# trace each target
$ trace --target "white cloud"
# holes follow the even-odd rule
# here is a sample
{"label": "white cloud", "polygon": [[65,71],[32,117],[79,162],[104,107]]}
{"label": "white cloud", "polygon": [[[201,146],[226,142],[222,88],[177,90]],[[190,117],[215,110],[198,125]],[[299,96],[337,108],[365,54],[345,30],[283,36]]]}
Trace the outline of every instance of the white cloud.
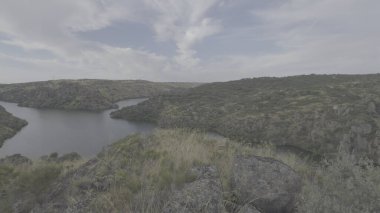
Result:
{"label": "white cloud", "polygon": [[178,62],[188,67],[195,65],[200,61],[195,57],[196,51],[192,48],[194,44],[201,41],[205,38],[221,31],[222,27],[220,21],[211,18],[207,16],[207,12],[218,3],[222,1],[218,0],[195,0],[191,1],[185,0],[168,0],[164,1],[156,0],[145,0],[145,2],[157,15],[157,19],[154,15],[155,20],[150,20],[153,28],[159,41],[173,41],[176,43],[178,55],[176,59]]}
{"label": "white cloud", "polygon": [[[257,76],[277,76],[312,73],[370,73],[379,72],[380,62],[380,29],[377,22],[380,18],[380,1],[370,0],[268,0],[264,6],[261,0],[75,0],[35,0],[31,6],[30,0],[1,0],[0,15],[0,34],[6,35],[7,39],[0,37],[0,43],[27,50],[43,49],[53,53],[56,58],[43,60],[18,58],[17,54],[8,55],[0,49],[0,81],[25,81],[39,79],[44,80],[52,78],[86,78],[143,79],[165,81],[215,81]],[[132,22],[145,25],[151,29],[156,42],[174,43],[177,49],[176,55],[169,57],[159,52],[154,53],[130,48],[111,47],[104,44],[86,40],[77,35],[81,32],[89,32],[109,27],[118,22]],[[241,46],[246,44],[252,46],[252,52],[233,53],[220,55],[216,52],[205,59],[198,55],[197,46],[201,45],[210,49],[214,48],[207,39],[221,38],[227,42]],[[237,22],[238,28],[230,21],[228,26],[224,21],[229,14],[221,13],[230,10],[243,14],[251,14],[251,20],[244,20],[244,24]],[[261,41],[270,44],[267,51],[248,42],[256,43]],[[258,48],[265,53],[257,54]],[[215,10],[219,10],[216,17]],[[241,4],[246,6],[235,6]]]}
{"label": "white cloud", "polygon": [[[133,0],[128,1],[114,0],[67,0],[63,1],[55,0],[37,0],[33,2],[33,6],[28,6],[31,2],[27,0],[14,1],[10,0],[3,0],[0,9],[0,32],[12,38],[0,42],[25,49],[40,49],[47,50],[55,54],[59,62],[68,66],[72,66],[74,70],[93,70],[92,76],[99,75],[94,71],[107,73],[105,77],[110,77],[118,73],[120,77],[129,78],[137,77],[144,78],[155,76],[160,80],[159,70],[167,70],[173,66],[188,68],[197,64],[199,60],[196,55],[193,45],[207,37],[220,31],[221,23],[207,16],[207,11],[215,5],[219,0],[198,0],[194,1],[180,0],[168,0],[164,1],[150,0],[141,1]],[[116,48],[79,39],[76,35],[77,32],[90,31],[107,27],[116,21],[131,21],[148,25],[155,33],[158,40],[175,42],[178,55],[170,59],[147,52],[125,48]],[[146,76],[141,74],[151,72]],[[153,64],[155,67],[148,66]]]}
{"label": "white cloud", "polygon": [[[375,68],[380,66],[379,56],[380,36],[380,28],[376,27],[378,25],[377,21],[380,17],[379,11],[380,7],[380,2],[371,0],[322,0],[318,1],[306,0],[289,0],[279,6],[267,10],[253,11],[254,16],[262,21],[261,27],[261,31],[269,35],[273,41],[282,51],[270,54],[266,57],[273,57],[273,62],[274,66],[267,72],[274,74],[286,74],[321,73],[369,73],[380,72]],[[280,61],[280,66],[275,66]]]}

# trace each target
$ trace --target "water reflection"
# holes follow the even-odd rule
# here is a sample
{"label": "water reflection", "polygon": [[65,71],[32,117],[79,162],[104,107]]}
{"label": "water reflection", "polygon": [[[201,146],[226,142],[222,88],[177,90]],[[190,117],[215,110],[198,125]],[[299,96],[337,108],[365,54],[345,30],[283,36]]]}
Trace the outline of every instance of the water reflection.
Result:
{"label": "water reflection", "polygon": [[[36,158],[54,152],[62,153],[77,152],[83,156],[88,157],[96,155],[103,147],[129,135],[137,132],[148,133],[152,131],[155,126],[151,124],[131,122],[120,120],[111,119],[109,115],[112,110],[108,110],[101,112],[67,111],[42,109],[38,109],[19,107],[15,103],[0,102],[0,105],[4,106],[7,111],[20,118],[27,120],[29,124],[14,137],[6,141],[0,151],[0,157],[17,153],[24,155],[31,158]],[[147,99],[133,99],[117,103],[121,107],[134,105]]]}

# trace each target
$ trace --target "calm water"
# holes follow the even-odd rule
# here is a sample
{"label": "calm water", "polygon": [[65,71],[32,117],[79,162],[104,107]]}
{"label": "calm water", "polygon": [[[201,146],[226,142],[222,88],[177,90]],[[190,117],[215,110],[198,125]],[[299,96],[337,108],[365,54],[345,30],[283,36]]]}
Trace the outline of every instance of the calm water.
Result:
{"label": "calm water", "polygon": [[[83,156],[90,157],[95,155],[102,150],[103,147],[108,145],[131,134],[139,132],[142,133],[149,133],[154,129],[154,125],[145,123],[138,123],[119,120],[111,119],[109,115],[112,110],[100,112],[66,111],[28,108],[22,107],[18,107],[17,104],[4,102],[0,103],[9,112],[20,118],[27,120],[29,124],[25,127],[16,135],[12,138],[6,141],[0,151],[0,158],[13,154],[18,153],[31,158],[35,158],[55,152],[62,154],[76,151]],[[146,99],[132,99],[117,103],[121,107],[134,105]]]}

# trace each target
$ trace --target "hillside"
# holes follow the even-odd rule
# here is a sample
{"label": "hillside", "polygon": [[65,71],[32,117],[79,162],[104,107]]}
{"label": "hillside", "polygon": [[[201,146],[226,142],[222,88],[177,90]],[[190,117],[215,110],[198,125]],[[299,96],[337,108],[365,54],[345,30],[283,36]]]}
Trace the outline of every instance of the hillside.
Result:
{"label": "hillside", "polygon": [[103,151],[95,158],[87,161],[83,160],[75,153],[60,156],[52,154],[33,162],[20,155],[14,155],[0,160],[0,212],[95,212],[124,212],[173,213],[179,212],[222,213],[273,213],[282,212],[286,213],[353,212],[378,212],[380,195],[380,171],[367,161],[355,161],[346,153],[340,153],[339,157],[320,166],[311,165],[293,155],[278,154],[269,146],[254,147],[242,145],[233,141],[218,139],[211,139],[203,133],[187,130],[159,130],[149,136],[133,135],[114,144]]}
{"label": "hillside", "polygon": [[5,140],[12,137],[28,123],[26,121],[13,116],[13,115],[7,112],[4,108],[5,107],[0,106],[0,148],[1,148]]}
{"label": "hillside", "polygon": [[309,75],[280,78],[258,78],[219,83],[214,83],[202,85],[179,94],[165,95],[154,97],[138,105],[126,108],[113,113],[111,117],[131,120],[155,122],[161,127],[183,127],[200,129],[217,133],[230,138],[250,144],[267,143],[274,144],[280,148],[315,156],[326,156],[336,153],[341,143],[345,148],[359,156],[366,156],[380,163],[380,75]]}
{"label": "hillside", "polygon": [[27,83],[0,85],[0,100],[4,101],[17,103],[21,106],[40,108],[46,108],[70,110],[87,110],[94,111],[115,108],[115,102],[131,98],[149,97],[165,93],[192,87],[198,84],[193,83],[157,83],[145,81],[129,81],[93,80],[57,80],[55,81],[35,82]]}

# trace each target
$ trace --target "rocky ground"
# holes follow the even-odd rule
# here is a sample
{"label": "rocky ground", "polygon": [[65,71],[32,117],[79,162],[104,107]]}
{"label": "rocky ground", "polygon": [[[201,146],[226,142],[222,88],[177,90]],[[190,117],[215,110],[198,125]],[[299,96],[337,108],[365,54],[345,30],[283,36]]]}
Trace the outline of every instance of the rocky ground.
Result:
{"label": "rocky ground", "polygon": [[[134,135],[116,143],[99,154],[96,158],[85,161],[73,153],[62,156],[55,154],[43,157],[38,161],[33,162],[19,155],[11,156],[0,160],[0,212],[158,212],[175,213],[179,212],[236,213],[349,212],[378,212],[380,207],[377,201],[380,197],[380,171],[367,162],[364,167],[362,162],[355,162],[347,155],[343,154],[338,160],[319,166],[289,154],[277,153],[270,146],[253,147],[222,139],[211,139],[205,134],[188,130],[160,130],[149,136]],[[359,196],[363,193],[367,196]]]}
{"label": "rocky ground", "polygon": [[18,118],[7,112],[4,107],[0,106],[0,147],[2,146],[5,140],[12,137],[20,130],[25,126],[27,125],[27,121]]}

